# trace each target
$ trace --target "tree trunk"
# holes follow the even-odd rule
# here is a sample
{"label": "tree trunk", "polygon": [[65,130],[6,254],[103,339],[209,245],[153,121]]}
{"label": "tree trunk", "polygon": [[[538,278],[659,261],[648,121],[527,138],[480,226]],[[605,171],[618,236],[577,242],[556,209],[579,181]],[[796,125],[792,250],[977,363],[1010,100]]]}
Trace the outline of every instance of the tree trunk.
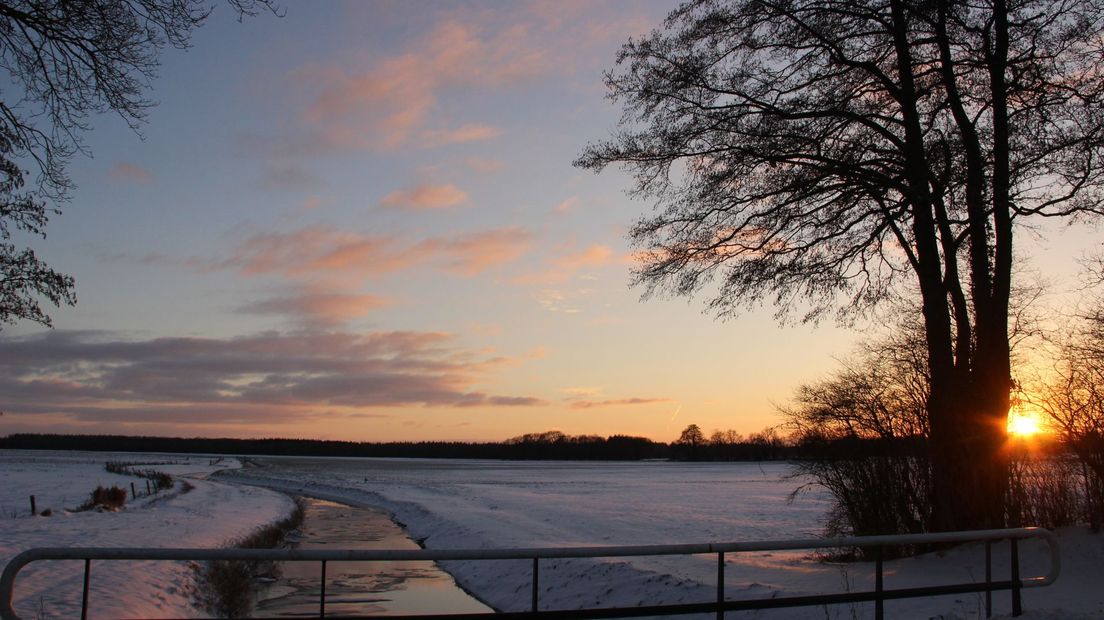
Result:
{"label": "tree trunk", "polygon": [[946,389],[938,392],[933,388],[929,406],[931,418],[931,457],[933,480],[933,509],[931,529],[941,531],[999,528],[1005,525],[1004,501],[1007,482],[1007,454],[1005,450],[1005,427],[1009,398],[1008,385],[998,386],[970,378],[974,381],[964,382],[956,390]]}

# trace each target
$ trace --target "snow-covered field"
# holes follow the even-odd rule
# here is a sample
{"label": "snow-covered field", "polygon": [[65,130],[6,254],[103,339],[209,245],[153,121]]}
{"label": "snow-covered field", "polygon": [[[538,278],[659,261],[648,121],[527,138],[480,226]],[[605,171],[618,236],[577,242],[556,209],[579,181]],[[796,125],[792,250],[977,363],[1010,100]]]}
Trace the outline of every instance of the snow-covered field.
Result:
{"label": "snow-covered field", "polygon": [[[789,477],[790,466],[783,463],[582,463],[345,459],[264,458],[218,477],[387,509],[427,548],[484,548],[520,546],[650,544],[799,538],[818,534],[828,505],[824,497],[813,491],[788,502],[789,493],[802,482]],[[712,557],[548,561],[541,569],[541,601],[550,608],[710,601],[715,594],[716,560]],[[734,555],[726,564],[726,591],[732,599],[872,589],[872,566],[828,564],[796,552]],[[1062,532],[1064,574],[1056,586],[1025,591],[1025,605],[1035,618],[1104,617],[1104,593],[1097,583],[1104,560],[1104,538],[1077,531]],[[463,587],[499,610],[523,610],[529,608],[529,564],[495,561],[446,563],[446,567]],[[886,588],[980,580],[984,574],[981,546],[886,563]],[[984,618],[984,602],[978,594],[886,603],[887,618]],[[778,618],[872,618],[872,604],[861,605],[754,612],[745,617]],[[1042,543],[1024,543],[1024,577],[1045,573]],[[994,550],[995,575],[1009,574],[1006,546]],[[1009,594],[994,594],[995,612],[1010,612]]]}
{"label": "snow-covered field", "polygon": [[[776,539],[816,536],[821,528],[828,501],[814,490],[788,502],[789,493],[802,482],[788,477],[791,467],[782,463],[574,463],[363,459],[249,458],[240,469],[236,461],[215,463],[208,457],[0,451],[0,563],[24,548],[39,546],[219,546],[283,515],[291,506],[286,496],[253,485],[386,509],[428,548],[489,548],[521,546],[648,544]],[[707,601],[715,596],[716,557],[665,558],[545,561],[541,568],[541,606],[569,607]],[[756,598],[871,588],[871,566],[830,564],[796,553],[729,554],[725,587],[729,598]],[[114,563],[111,570],[93,565],[92,617],[194,616],[200,613],[190,607],[188,568],[165,563]],[[1063,572],[1056,586],[1024,591],[1027,619],[1104,617],[1104,590],[1098,583],[1104,561],[1104,537],[1073,530],[1062,532]],[[152,501],[139,499],[121,513],[68,513],[95,485],[130,483],[101,469],[105,460],[179,462],[155,467],[189,479],[195,490]],[[17,583],[18,609],[25,617],[73,617],[79,605],[80,563],[28,568]],[[520,610],[529,607],[529,562],[451,562],[445,566],[465,589],[499,610]],[[981,547],[964,547],[943,554],[886,562],[886,588],[981,580],[983,571]],[[981,596],[962,595],[937,599],[888,602],[885,609],[889,618],[977,618],[985,615]],[[871,604],[727,615],[762,618],[872,618]],[[1025,544],[1024,576],[1042,573],[1042,545]],[[39,496],[39,510],[49,506],[62,513],[52,517],[28,517],[25,504],[30,493]],[[1008,575],[1006,550],[995,552],[996,576]],[[994,594],[996,612],[1009,613],[1008,593]]]}
{"label": "snow-covered field", "polygon": [[[0,565],[26,548],[54,546],[92,546],[209,547],[222,546],[261,525],[282,518],[293,506],[286,496],[269,490],[205,480],[206,475],[219,469],[241,466],[236,460],[177,455],[23,451],[0,451]],[[161,562],[93,562],[90,593],[90,618],[156,617],[191,617],[203,615],[192,607],[191,572],[184,564]],[[16,611],[24,618],[78,618],[80,613],[82,562],[35,562],[21,572],[16,584]],[[131,480],[144,491],[145,479],[107,473],[103,467],[106,460],[153,463],[174,462],[148,466],[171,474],[178,480],[174,489],[129,502],[120,512],[74,511],[97,485],[129,487]],[[29,517],[30,494],[36,495],[38,510],[53,509],[53,517]],[[183,493],[185,480],[194,488]]]}

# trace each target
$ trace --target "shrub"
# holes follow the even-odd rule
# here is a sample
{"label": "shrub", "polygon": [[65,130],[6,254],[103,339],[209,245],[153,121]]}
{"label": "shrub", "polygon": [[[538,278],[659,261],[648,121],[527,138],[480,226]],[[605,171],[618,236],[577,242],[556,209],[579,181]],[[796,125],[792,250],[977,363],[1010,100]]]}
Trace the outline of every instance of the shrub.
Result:
{"label": "shrub", "polygon": [[115,486],[107,487],[98,486],[92,493],[89,500],[77,510],[86,510],[101,507],[113,510],[121,509],[125,504],[127,497],[127,491],[123,488]]}

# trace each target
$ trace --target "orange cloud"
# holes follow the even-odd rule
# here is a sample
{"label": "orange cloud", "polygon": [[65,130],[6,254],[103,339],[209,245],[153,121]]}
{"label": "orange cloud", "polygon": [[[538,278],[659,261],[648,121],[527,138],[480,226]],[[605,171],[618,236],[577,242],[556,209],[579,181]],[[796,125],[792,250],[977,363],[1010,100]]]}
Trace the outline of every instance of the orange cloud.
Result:
{"label": "orange cloud", "polygon": [[309,326],[335,326],[366,315],[373,310],[389,305],[391,300],[379,296],[364,294],[353,294],[315,290],[305,290],[296,294],[268,299],[243,306],[240,310],[247,313],[281,315],[288,316]]}
{"label": "orange cloud", "polygon": [[422,184],[412,188],[403,190],[395,190],[384,197],[381,202],[383,206],[416,210],[443,209],[460,205],[468,201],[468,194],[452,184],[438,185]]}
{"label": "orange cloud", "polygon": [[153,175],[145,169],[135,164],[127,162],[118,162],[107,174],[108,179],[116,183],[133,184],[142,184],[151,182],[153,179]]}
{"label": "orange cloud", "polygon": [[592,401],[580,400],[572,402],[570,406],[573,409],[582,409],[613,406],[639,405],[672,402],[671,398],[651,398],[632,397],[628,398],[616,399],[597,401]]}

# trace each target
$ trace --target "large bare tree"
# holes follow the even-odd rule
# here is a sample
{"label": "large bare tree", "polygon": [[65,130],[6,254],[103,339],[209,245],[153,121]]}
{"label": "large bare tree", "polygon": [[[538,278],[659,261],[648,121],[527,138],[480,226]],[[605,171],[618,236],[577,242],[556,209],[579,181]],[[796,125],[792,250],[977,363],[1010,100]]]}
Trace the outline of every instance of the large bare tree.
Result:
{"label": "large bare tree", "polygon": [[612,138],[589,145],[576,164],[596,170],[618,163],[635,175],[634,194],[658,207],[630,230],[645,257],[636,279],[650,293],[692,294],[708,288],[710,308],[723,318],[770,297],[782,316],[814,320],[833,310],[848,319],[907,289],[922,313],[930,379],[929,411],[935,504],[931,527],[950,530],[1000,525],[1007,461],[1002,451],[1012,382],[1008,339],[1014,230],[1026,218],[1100,214],[1104,179],[1104,36],[1104,3],[1094,0],[706,0],[685,4],[669,16],[662,29],[625,45],[607,79],[611,97],[624,106],[622,122]]}

